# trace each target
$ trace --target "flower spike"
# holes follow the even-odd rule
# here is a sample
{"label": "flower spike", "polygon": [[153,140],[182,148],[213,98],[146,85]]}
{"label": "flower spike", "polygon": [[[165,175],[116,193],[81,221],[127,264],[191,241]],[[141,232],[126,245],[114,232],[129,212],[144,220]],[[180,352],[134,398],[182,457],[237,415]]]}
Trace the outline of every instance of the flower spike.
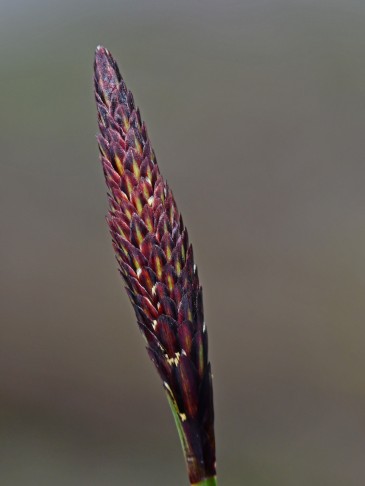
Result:
{"label": "flower spike", "polygon": [[108,222],[120,271],[136,315],[138,325],[146,340],[148,353],[160,376],[170,404],[183,447],[191,485],[214,485],[216,476],[213,400],[211,370],[208,355],[207,333],[203,318],[202,292],[188,234],[170,188],[162,177],[143,121],[135,105],[132,93],[128,90],[115,61],[108,50],[99,46],[95,55],[95,95],[98,112],[99,134],[98,139],[101,161],[108,190],[109,208]]}

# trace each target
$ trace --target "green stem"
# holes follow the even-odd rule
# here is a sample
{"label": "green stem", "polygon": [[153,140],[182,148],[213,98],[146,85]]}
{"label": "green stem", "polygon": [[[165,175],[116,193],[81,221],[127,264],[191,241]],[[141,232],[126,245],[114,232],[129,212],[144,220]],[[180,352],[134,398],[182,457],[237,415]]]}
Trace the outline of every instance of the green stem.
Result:
{"label": "green stem", "polygon": [[217,481],[215,476],[213,477],[207,478],[203,480],[198,483],[196,483],[190,486],[215,486],[217,485]]}

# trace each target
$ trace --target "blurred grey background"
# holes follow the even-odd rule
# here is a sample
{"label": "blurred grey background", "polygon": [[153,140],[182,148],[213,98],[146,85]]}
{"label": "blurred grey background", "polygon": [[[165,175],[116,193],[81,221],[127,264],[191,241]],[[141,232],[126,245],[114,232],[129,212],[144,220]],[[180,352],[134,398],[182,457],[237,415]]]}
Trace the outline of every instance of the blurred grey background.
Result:
{"label": "blurred grey background", "polygon": [[172,187],[189,229],[205,291],[206,318],[210,337],[210,353],[214,374],[218,467],[221,486],[359,486],[365,484],[365,323],[365,176],[364,153],[365,94],[365,2],[357,0],[140,1],[2,0],[0,7],[0,171],[1,256],[0,397],[0,484],[8,486],[129,486],[186,484],[185,468],[174,426],[158,377],[149,362],[118,274],[105,221],[107,205],[95,138],[97,127],[92,88],[93,49],[100,43],[111,49],[146,121],[163,172]]}

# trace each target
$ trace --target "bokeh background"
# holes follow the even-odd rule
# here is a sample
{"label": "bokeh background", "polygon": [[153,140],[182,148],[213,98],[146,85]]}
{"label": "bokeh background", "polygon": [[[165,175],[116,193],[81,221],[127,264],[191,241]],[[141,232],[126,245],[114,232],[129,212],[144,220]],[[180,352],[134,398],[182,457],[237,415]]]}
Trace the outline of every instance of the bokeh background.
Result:
{"label": "bokeh background", "polygon": [[0,484],[7,486],[130,486],[186,484],[185,469],[174,425],[157,375],[149,362],[131,310],[119,278],[105,221],[107,205],[95,138],[97,127],[92,88],[92,68],[94,47],[101,42],[115,55],[148,125],[161,168],[172,187],[189,229],[205,291],[205,304],[214,376],[218,464],[221,486],[359,486],[365,484],[365,298],[365,175],[364,152],[365,95],[365,3],[361,0],[249,0],[245,1],[111,0],[2,0],[0,7],[0,191],[1,237],[0,414]]}

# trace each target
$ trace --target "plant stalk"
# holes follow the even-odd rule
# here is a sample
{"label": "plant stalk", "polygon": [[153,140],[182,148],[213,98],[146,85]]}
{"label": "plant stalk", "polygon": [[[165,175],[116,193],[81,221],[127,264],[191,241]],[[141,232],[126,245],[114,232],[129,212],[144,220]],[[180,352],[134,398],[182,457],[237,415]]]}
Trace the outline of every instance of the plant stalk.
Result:
{"label": "plant stalk", "polygon": [[190,486],[217,486],[217,481],[216,476],[212,476],[214,477],[207,478],[203,480],[198,483],[193,484]]}

